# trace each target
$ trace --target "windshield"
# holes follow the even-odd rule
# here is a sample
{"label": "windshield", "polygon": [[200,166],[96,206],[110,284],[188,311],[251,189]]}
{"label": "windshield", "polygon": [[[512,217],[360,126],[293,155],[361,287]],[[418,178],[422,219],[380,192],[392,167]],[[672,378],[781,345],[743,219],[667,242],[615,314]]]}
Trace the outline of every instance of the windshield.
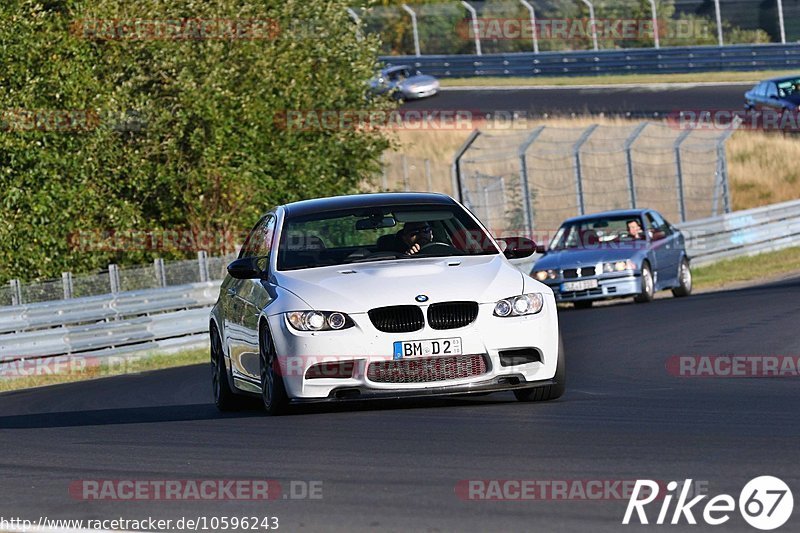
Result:
{"label": "windshield", "polygon": [[624,217],[616,216],[588,219],[562,225],[556,234],[550,246],[552,250],[575,249],[596,249],[608,243],[642,241],[646,238],[643,230],[644,226],[640,216],[630,216]]}
{"label": "windshield", "polygon": [[347,210],[318,213],[301,217],[288,217],[284,222],[277,259],[278,270],[294,270],[325,266],[422,257],[437,257],[499,254],[498,250],[487,235],[467,212],[455,205],[420,206],[416,205],[395,205],[376,208]]}

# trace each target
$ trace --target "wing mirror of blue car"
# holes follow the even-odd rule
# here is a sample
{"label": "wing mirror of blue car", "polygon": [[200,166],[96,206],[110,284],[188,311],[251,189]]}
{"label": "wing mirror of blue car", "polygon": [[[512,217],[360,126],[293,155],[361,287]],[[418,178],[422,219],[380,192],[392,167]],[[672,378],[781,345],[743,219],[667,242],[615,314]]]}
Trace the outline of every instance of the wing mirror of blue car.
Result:
{"label": "wing mirror of blue car", "polygon": [[663,239],[667,237],[664,231],[658,230],[654,230],[651,235],[651,239],[654,241],[658,241]]}
{"label": "wing mirror of blue car", "polygon": [[263,278],[266,272],[265,258],[259,257],[248,257],[235,260],[228,265],[227,270],[230,276],[236,279],[258,279]]}
{"label": "wing mirror of blue car", "polygon": [[497,239],[498,242],[505,243],[504,255],[509,259],[519,259],[531,256],[538,248],[535,242],[524,237],[508,237]]}

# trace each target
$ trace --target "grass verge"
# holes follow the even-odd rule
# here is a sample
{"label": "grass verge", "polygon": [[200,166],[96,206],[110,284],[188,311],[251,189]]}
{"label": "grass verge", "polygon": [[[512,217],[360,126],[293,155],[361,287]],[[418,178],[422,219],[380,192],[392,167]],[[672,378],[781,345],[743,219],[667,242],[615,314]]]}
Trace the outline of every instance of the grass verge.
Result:
{"label": "grass verge", "polygon": [[755,83],[761,80],[770,78],[797,74],[797,70],[792,71],[784,70],[771,70],[754,72],[720,72],[673,74],[627,74],[584,77],[478,77],[470,78],[445,78],[440,80],[441,87],[486,86],[580,86],[632,84],[691,83],[717,83],[730,82]]}
{"label": "grass verge", "polygon": [[78,356],[65,356],[11,363],[0,363],[0,392],[114,376],[204,363],[208,361],[208,349],[202,348],[167,354],[151,354],[139,356],[82,357]]}
{"label": "grass verge", "polygon": [[772,252],[768,252],[752,256],[722,261],[708,266],[698,267],[692,269],[694,285],[698,290],[720,288],[743,282],[755,282],[800,271],[800,246]]}

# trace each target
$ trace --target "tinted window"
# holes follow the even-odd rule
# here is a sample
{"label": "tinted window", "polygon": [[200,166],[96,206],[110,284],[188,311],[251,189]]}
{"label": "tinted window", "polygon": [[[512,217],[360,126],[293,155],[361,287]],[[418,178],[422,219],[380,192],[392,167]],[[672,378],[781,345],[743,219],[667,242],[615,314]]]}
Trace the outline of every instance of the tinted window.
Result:
{"label": "tinted window", "polygon": [[[560,249],[583,248],[591,249],[608,243],[629,242],[643,239],[641,218],[637,216],[614,216],[589,219],[562,225],[551,243],[550,249]],[[638,234],[632,234],[631,229],[635,228],[635,224],[628,224],[634,222],[639,224]]]}
{"label": "tinted window", "polygon": [[269,255],[271,247],[271,243],[275,225],[275,219],[274,215],[267,215],[259,221],[251,232],[242,248],[240,257],[263,257]]}
{"label": "tinted window", "polygon": [[662,231],[665,235],[670,235],[672,232],[670,225],[656,212],[650,212],[647,214],[648,222],[654,230]]}

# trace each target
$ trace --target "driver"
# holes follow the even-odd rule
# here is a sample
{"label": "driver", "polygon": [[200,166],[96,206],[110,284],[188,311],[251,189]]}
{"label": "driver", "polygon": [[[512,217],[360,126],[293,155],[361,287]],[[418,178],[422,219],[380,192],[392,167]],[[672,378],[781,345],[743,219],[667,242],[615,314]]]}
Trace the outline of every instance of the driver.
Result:
{"label": "driver", "polygon": [[626,222],[629,236],[633,239],[639,240],[640,239],[644,239],[644,235],[643,230],[638,220],[630,220]]}
{"label": "driver", "polygon": [[422,246],[433,241],[433,231],[431,225],[427,222],[409,222],[404,225],[402,230],[397,234],[402,245],[401,252],[407,255],[413,255],[419,252]]}

